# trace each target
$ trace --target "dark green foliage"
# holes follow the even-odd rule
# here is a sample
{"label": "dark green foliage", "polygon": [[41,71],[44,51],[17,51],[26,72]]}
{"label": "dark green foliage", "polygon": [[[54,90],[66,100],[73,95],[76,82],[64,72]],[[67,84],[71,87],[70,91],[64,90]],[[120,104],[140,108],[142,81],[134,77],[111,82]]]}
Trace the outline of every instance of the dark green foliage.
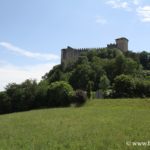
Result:
{"label": "dark green foliage", "polygon": [[110,83],[110,82],[106,75],[102,75],[104,76],[100,77],[99,88],[102,90],[104,97],[107,95],[107,90],[109,89]]}
{"label": "dark green foliage", "polygon": [[115,59],[113,59],[106,63],[104,67],[107,73],[107,75],[111,82],[113,82],[115,77],[122,74],[131,75],[136,75],[140,73],[141,71],[141,67],[139,63],[130,58],[126,58],[122,53],[122,55],[118,55]]}
{"label": "dark green foliage", "polygon": [[37,87],[35,101],[35,108],[46,107],[47,107],[47,94],[48,88],[49,86],[47,81],[45,80],[44,80],[40,82]]}
{"label": "dark green foliage", "polygon": [[100,58],[104,58],[111,59],[117,57],[117,56],[122,54],[122,51],[118,50],[120,49],[115,48],[111,49],[107,48],[103,48],[105,49],[100,49],[99,53],[98,51],[98,55]]}
{"label": "dark green foliage", "polygon": [[140,80],[136,79],[135,81],[136,85],[136,88],[134,92],[135,92],[135,97],[142,97],[142,98],[146,97],[150,97],[150,80],[148,81],[144,80]]}
{"label": "dark green foliage", "polygon": [[54,66],[52,70],[50,70],[48,74],[47,72],[43,77],[43,79],[48,80],[49,84],[50,83],[57,81],[63,80],[64,77],[62,76],[65,74],[63,74],[61,65],[56,65],[58,66]]}
{"label": "dark green foliage", "polygon": [[134,97],[134,91],[136,87],[136,86],[133,80],[133,76],[132,78],[131,76],[122,74],[122,75],[116,77],[114,81],[114,87],[113,85],[114,93],[114,97]]}
{"label": "dark green foliage", "polygon": [[71,102],[70,99],[71,94],[72,96],[73,90],[72,88],[67,82],[63,81],[58,81],[60,82],[56,81],[58,82],[52,82],[54,83],[50,84],[47,92],[47,99],[48,97],[47,106],[50,107],[56,107],[69,106]]}
{"label": "dark green foliage", "polygon": [[6,92],[0,92],[0,114],[4,113],[8,113],[11,112],[11,103],[10,99],[7,95]]}
{"label": "dark green foliage", "polygon": [[143,65],[144,69],[150,70],[150,53],[144,51],[140,53],[140,63]]}
{"label": "dark green foliage", "polygon": [[140,63],[140,53],[136,53],[131,51],[128,51],[124,53],[126,57],[130,58],[139,63]]}
{"label": "dark green foliage", "polygon": [[73,72],[69,80],[69,82],[73,87],[75,89],[82,89],[86,90],[87,85],[89,80],[90,80],[92,74],[92,70],[90,66],[85,64],[81,64],[83,65],[78,65]]}
{"label": "dark green foliage", "polygon": [[143,79],[135,78],[133,76],[127,75],[120,75],[115,78],[113,90],[114,90],[114,95],[112,96],[117,97],[150,97],[150,81],[147,81]]}
{"label": "dark green foliage", "polygon": [[76,90],[73,96],[72,97],[73,101],[72,99],[73,103],[74,103],[78,106],[80,106],[84,104],[85,103],[87,99],[87,95],[85,91],[81,90]]}
{"label": "dark green foliage", "polygon": [[92,92],[93,82],[91,81],[89,81],[87,87],[87,96],[90,100]]}
{"label": "dark green foliage", "polygon": [[[33,80],[27,80],[20,84],[13,83],[8,85],[5,90],[5,91],[0,93],[0,113],[4,113],[20,111],[28,110],[36,108],[47,107],[54,107],[67,106],[71,103],[72,97],[76,102],[81,104],[85,102],[85,90],[89,99],[91,96],[91,91],[96,91],[101,88],[104,93],[102,94],[109,96],[112,90],[112,97],[150,97],[150,53],[144,51],[140,53],[136,53],[129,51],[124,53],[110,45],[110,48],[98,49],[92,49],[88,51],[84,51],[81,55],[76,62],[72,62],[65,67],[61,64],[61,65],[54,66],[52,70],[51,70],[43,76],[43,80],[38,84]],[[70,93],[73,93],[71,86],[75,89],[73,90],[82,89],[74,93],[76,94],[70,97]]]}
{"label": "dark green foliage", "polygon": [[6,91],[7,95],[10,99],[11,103],[11,106],[12,112],[19,111],[29,110],[33,108],[34,108],[34,103],[36,92],[37,85],[36,81],[32,80],[26,80],[26,81],[19,85],[20,84],[10,84],[6,87]]}

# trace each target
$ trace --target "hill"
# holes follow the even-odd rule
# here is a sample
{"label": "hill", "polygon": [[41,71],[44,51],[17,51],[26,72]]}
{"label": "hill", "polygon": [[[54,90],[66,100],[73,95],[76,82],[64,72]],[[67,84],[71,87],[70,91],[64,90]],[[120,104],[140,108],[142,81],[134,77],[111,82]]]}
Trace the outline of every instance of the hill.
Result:
{"label": "hill", "polygon": [[72,107],[68,108],[46,109],[27,111],[29,112],[16,113],[4,115],[0,115],[0,149],[9,150],[29,150],[33,149],[40,150],[42,149],[47,150],[109,150],[126,150],[143,149],[148,150],[150,146],[133,146],[131,142],[145,142],[147,143],[150,137],[150,120],[149,122],[150,114],[150,99],[107,99],[103,100],[92,100],[87,102],[84,107],[76,108]]}
{"label": "hill", "polygon": [[56,66],[51,70],[43,76],[43,78],[39,84],[34,80],[27,80],[19,84],[14,83],[8,84],[3,92],[0,92],[0,114],[14,112],[23,111],[40,108],[55,107],[60,107],[69,106],[73,103],[80,104],[86,102],[86,97],[91,98],[143,98],[150,97],[150,53],[146,52],[136,53],[129,51],[124,52],[117,48],[103,48],[94,50],[94,49],[82,51],[75,61],[71,62],[71,59],[66,65],[62,64]]}
{"label": "hill", "polygon": [[[51,70],[43,76],[43,80],[45,80],[50,83],[57,81],[67,81],[75,90],[80,89],[87,91],[88,84],[91,84],[91,90],[96,91],[100,89],[106,92],[108,90],[112,91],[112,93],[107,95],[109,97],[149,97],[148,92],[144,90],[144,94],[141,89],[150,89],[147,86],[148,84],[150,87],[150,53],[144,51],[140,53],[136,53],[131,51],[124,52],[117,48],[111,48],[106,48],[97,49],[83,50],[79,50],[80,54],[74,61],[73,58],[70,58],[69,61],[64,64],[63,62],[59,65],[56,66]],[[116,84],[116,80],[119,76],[119,83],[124,82],[121,86]],[[126,88],[122,89],[120,88],[123,86],[129,87],[130,90],[126,90]],[[121,89],[121,93],[119,95],[116,93],[120,93],[117,89]],[[134,85],[132,85],[132,80],[134,80]],[[134,92],[131,95],[129,91]],[[137,83],[137,81],[141,81],[141,83]],[[130,85],[134,86],[132,87],[130,89]],[[130,83],[125,82],[128,80]],[[122,75],[126,75],[123,78]],[[142,85],[144,82],[145,85]],[[146,84],[146,88],[143,87],[145,86]],[[133,90],[136,89],[136,91]],[[65,60],[66,61],[69,59]]]}

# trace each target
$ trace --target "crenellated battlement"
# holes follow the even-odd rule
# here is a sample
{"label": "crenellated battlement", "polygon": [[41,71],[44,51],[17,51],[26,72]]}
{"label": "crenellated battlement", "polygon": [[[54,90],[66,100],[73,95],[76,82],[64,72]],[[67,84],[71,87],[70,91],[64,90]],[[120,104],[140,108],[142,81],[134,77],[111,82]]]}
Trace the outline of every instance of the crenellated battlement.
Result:
{"label": "crenellated battlement", "polygon": [[73,62],[76,62],[81,54],[81,53],[90,51],[94,50],[99,51],[97,50],[101,50],[105,48],[118,48],[122,51],[124,52],[128,51],[128,39],[123,37],[121,38],[116,39],[116,43],[113,43],[107,44],[107,47],[91,48],[73,48],[69,46],[65,49],[62,49],[61,52],[61,64],[65,67],[69,64]]}

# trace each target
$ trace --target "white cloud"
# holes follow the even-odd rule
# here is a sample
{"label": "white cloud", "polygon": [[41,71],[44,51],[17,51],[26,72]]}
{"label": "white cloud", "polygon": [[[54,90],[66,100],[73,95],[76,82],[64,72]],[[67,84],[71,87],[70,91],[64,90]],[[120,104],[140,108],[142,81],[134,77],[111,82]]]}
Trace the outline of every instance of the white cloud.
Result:
{"label": "white cloud", "polygon": [[109,0],[105,3],[109,5],[113,8],[118,8],[123,9],[129,11],[132,9],[129,7],[129,3],[127,1],[117,0]]}
{"label": "white cloud", "polygon": [[57,64],[54,63],[40,64],[28,66],[20,67],[4,62],[2,62],[0,68],[0,91],[4,90],[4,89],[8,83],[20,83],[26,80],[27,79],[37,79],[35,80],[40,81],[42,76],[51,69],[52,69],[53,66]]}
{"label": "white cloud", "polygon": [[137,14],[139,15],[142,22],[150,22],[150,6],[146,6],[142,7],[138,7],[137,10]]}
{"label": "white cloud", "polygon": [[30,57],[28,58],[33,58],[41,60],[58,60],[59,58],[59,56],[52,54],[46,53],[48,54],[38,53],[34,53],[24,49],[18,47],[13,45],[13,44],[6,42],[0,42],[0,47],[1,45],[4,49],[5,48],[10,51],[14,52],[23,56]]}
{"label": "white cloud", "polygon": [[139,5],[141,0],[132,0],[132,3],[135,5]]}
{"label": "white cloud", "polygon": [[96,16],[96,23],[101,24],[107,24],[107,20],[105,19],[100,16]]}

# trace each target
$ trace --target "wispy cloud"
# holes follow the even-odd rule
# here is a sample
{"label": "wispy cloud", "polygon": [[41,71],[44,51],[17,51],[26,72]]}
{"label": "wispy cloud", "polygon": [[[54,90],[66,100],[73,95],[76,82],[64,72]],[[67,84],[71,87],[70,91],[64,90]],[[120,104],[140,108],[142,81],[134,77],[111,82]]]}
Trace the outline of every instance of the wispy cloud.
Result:
{"label": "wispy cloud", "polygon": [[109,0],[105,3],[109,5],[113,8],[118,8],[123,9],[129,11],[132,9],[129,7],[129,3],[127,1],[117,0]]}
{"label": "wispy cloud", "polygon": [[21,67],[10,64],[4,61],[1,63],[0,70],[0,81],[1,79],[0,87],[0,91],[4,90],[4,89],[8,83],[20,83],[26,80],[27,79],[37,79],[35,80],[40,81],[42,76],[51,69],[52,69],[53,66],[57,64],[55,63],[38,64],[37,65],[23,66]]}
{"label": "wispy cloud", "polygon": [[38,59],[43,60],[58,60],[59,58],[59,56],[52,54],[46,53],[48,54],[41,53],[37,53],[39,52],[34,53],[24,49],[18,47],[13,45],[13,44],[6,42],[0,42],[0,46],[1,46],[6,49],[8,50],[16,53],[26,57]]}
{"label": "wispy cloud", "polygon": [[107,24],[107,20],[100,16],[96,16],[96,23],[101,24]]}
{"label": "wispy cloud", "polygon": [[135,13],[139,18],[141,22],[150,22],[150,5],[144,5],[143,6],[144,2],[143,0],[107,0],[106,4],[110,5],[112,8],[121,9],[129,11],[133,10],[132,11],[132,12],[134,11]]}
{"label": "wispy cloud", "polygon": [[137,13],[140,17],[140,20],[143,22],[150,22],[150,6],[144,6],[142,7],[138,7],[137,9]]}
{"label": "wispy cloud", "polygon": [[131,0],[134,5],[139,5],[141,0]]}

